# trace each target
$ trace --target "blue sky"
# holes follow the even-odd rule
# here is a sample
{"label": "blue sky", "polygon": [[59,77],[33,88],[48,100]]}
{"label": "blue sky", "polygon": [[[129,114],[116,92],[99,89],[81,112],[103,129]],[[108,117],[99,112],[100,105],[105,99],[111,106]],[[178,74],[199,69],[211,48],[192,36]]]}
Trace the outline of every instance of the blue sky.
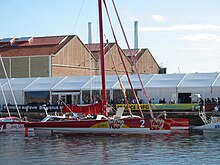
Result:
{"label": "blue sky", "polygon": [[[149,49],[160,66],[166,67],[168,73],[215,72],[220,72],[220,0],[115,0],[120,17],[131,48],[133,48],[134,44],[133,33],[134,21],[139,21],[139,47]],[[41,36],[64,35],[74,34],[79,36],[84,43],[88,43],[88,22],[92,22],[93,30],[93,42],[98,42],[99,37],[98,32],[98,23],[97,0],[0,0],[0,38],[32,36]],[[112,19],[120,46],[123,48],[127,48],[114,13],[112,9],[111,0],[107,0]],[[114,42],[105,13],[104,15],[104,26],[105,36],[110,42]]]}

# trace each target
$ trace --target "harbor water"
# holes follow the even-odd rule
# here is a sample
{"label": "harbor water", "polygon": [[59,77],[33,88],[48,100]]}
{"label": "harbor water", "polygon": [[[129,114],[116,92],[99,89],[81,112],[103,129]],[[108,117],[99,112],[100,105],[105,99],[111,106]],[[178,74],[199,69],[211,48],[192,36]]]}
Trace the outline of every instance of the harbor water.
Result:
{"label": "harbor water", "polygon": [[204,134],[201,132],[192,132],[184,131],[170,134],[135,135],[100,136],[94,135],[63,135],[59,134],[53,135],[43,135],[41,134],[25,138],[23,133],[0,133],[0,164],[5,165],[48,165],[52,164],[59,165],[70,165],[74,164],[85,165],[90,164],[88,165],[124,164],[152,165],[153,164],[184,164],[188,165],[195,164],[219,164],[220,146],[220,136],[217,134]]}

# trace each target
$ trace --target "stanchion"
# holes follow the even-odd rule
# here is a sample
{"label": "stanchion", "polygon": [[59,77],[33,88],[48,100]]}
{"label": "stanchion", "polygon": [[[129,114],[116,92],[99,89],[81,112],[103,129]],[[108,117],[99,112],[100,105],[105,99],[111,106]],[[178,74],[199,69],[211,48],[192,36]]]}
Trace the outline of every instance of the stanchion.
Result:
{"label": "stanchion", "polygon": [[25,137],[28,137],[28,128],[25,128]]}

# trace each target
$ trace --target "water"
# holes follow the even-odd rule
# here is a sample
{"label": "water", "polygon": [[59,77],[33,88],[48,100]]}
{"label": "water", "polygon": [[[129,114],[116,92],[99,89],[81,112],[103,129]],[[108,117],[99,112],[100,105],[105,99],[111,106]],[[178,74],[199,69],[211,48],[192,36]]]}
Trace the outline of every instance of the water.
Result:
{"label": "water", "polygon": [[28,164],[35,165],[47,165],[51,164],[64,165],[80,164],[85,165],[90,164],[101,165],[108,164],[112,165],[119,164],[136,164],[140,165],[165,164],[184,164],[188,165],[195,164],[219,164],[220,158],[220,136],[215,134],[209,135],[204,135],[200,133],[195,133],[181,132],[181,133],[161,135],[150,135],[132,136],[128,135],[114,136],[96,136],[92,135],[88,136],[82,135],[64,135],[44,136],[38,135],[26,138],[25,138],[23,133],[20,134],[16,133],[0,133],[0,164],[5,165],[24,165]]}

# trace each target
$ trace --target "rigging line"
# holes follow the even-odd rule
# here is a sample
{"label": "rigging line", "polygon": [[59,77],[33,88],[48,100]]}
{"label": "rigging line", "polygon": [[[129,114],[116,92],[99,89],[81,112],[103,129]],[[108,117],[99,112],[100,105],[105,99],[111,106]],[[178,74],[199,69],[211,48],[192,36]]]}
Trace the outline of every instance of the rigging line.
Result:
{"label": "rigging line", "polygon": [[83,1],[80,8],[76,21],[74,25],[74,27],[72,33],[73,35],[76,27],[77,22],[78,24],[78,20],[80,16],[82,9],[82,8],[84,4],[85,0],[83,0]]}
{"label": "rigging line", "polygon": [[[111,52],[110,50],[111,61],[112,59],[113,67],[116,69],[114,69],[116,73],[118,81],[119,81],[121,91],[122,91],[124,98],[128,108],[129,112],[129,113],[131,116],[132,118],[133,115],[131,111],[131,108],[130,108],[128,100],[126,95],[126,91],[124,87],[122,82],[121,81],[119,77],[118,72],[116,68],[115,62]],[[105,41],[107,41],[107,45],[109,46],[107,46],[110,51],[109,43],[108,45],[108,40]]]}
{"label": "rigging line", "polygon": [[72,112],[68,105],[62,100],[61,99],[59,100],[62,104],[63,102],[63,105],[67,108],[69,112]]}
{"label": "rigging line", "polygon": [[116,6],[114,2],[114,0],[112,0],[113,5],[118,19],[119,23],[125,39],[126,43],[131,55],[132,62],[135,67],[136,72],[137,74],[142,87],[142,89],[144,92],[145,97],[147,98],[147,102],[149,106],[150,114],[152,119],[154,119],[154,117],[153,113],[152,108],[149,102],[149,97],[147,95],[146,89],[145,89],[142,81],[139,74],[138,69],[136,65],[136,63],[134,63],[134,57],[131,51],[127,38],[125,34],[124,27],[123,29],[122,23],[119,16],[118,12],[116,8]]}
{"label": "rigging line", "polygon": [[[126,36],[125,32],[123,28],[123,26],[118,13],[116,6],[114,2],[114,0],[112,0],[113,6],[116,13],[116,15],[118,19],[122,32],[124,37],[125,37],[125,41],[127,45],[128,49],[131,50],[127,39]],[[134,63],[134,56],[131,52],[131,51],[130,50],[131,59],[132,63]]]}
{"label": "rigging line", "polygon": [[11,118],[11,116],[8,105],[5,95],[3,88],[1,84],[1,81],[0,84],[1,90],[3,97],[6,107],[9,117]]}
{"label": "rigging line", "polygon": [[[89,63],[90,68],[89,69],[89,74],[91,80],[92,72],[91,68],[92,66],[92,58],[90,58]],[[90,101],[89,101],[91,104],[92,96],[92,85],[90,82],[90,89],[89,93],[90,97],[89,95],[90,99],[89,97]],[[91,52],[90,51],[89,56],[92,56]],[[82,96],[82,91],[80,95]]]}
{"label": "rigging line", "polygon": [[15,105],[17,111],[19,116],[20,120],[22,120],[20,112],[18,108],[14,93],[10,82],[5,68],[3,60],[1,54],[0,57],[1,62],[4,72],[5,75],[10,89],[12,95]]}
{"label": "rigging line", "polygon": [[[93,58],[94,57],[89,57],[89,59],[86,59],[82,62],[77,65],[79,68],[83,63],[85,66],[86,63],[91,61]],[[90,53],[89,55],[91,55]],[[91,67],[90,68],[91,70]]]}
{"label": "rigging line", "polygon": [[132,91],[137,104],[141,114],[142,118],[144,118],[144,117],[141,107],[139,103],[139,101],[136,94],[135,95],[135,91],[133,87],[128,73],[123,57],[117,41],[116,37],[112,24],[109,14],[106,3],[106,1],[104,0],[104,4],[107,14],[110,25],[113,35],[118,51],[122,62],[123,66],[125,70],[126,75]]}

